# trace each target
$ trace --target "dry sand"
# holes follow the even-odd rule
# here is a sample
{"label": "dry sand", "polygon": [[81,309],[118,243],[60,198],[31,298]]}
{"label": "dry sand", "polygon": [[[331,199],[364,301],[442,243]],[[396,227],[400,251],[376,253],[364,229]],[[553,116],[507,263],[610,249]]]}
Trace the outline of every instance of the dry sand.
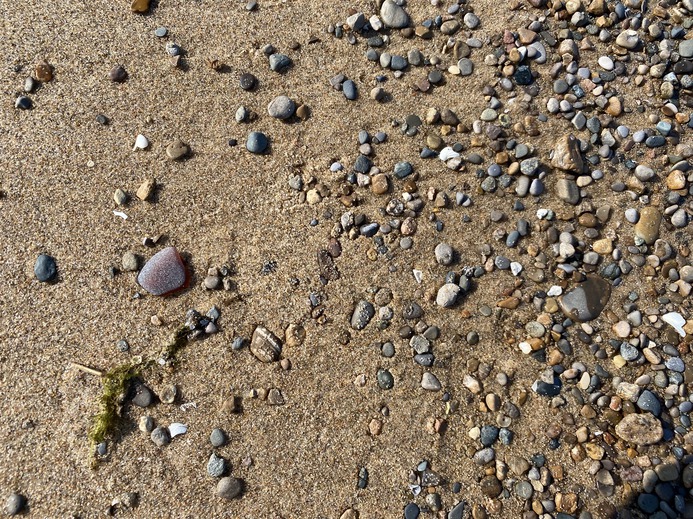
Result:
{"label": "dry sand", "polygon": [[[421,368],[410,361],[408,347],[398,338],[395,358],[384,359],[372,342],[396,338],[402,302],[435,288],[447,269],[432,262],[434,245],[444,239],[460,251],[463,265],[479,264],[479,242],[491,241],[488,214],[495,207],[510,213],[513,197],[477,196],[473,207],[443,213],[444,231],[437,234],[424,208],[412,250],[402,251],[394,242],[392,261],[367,259],[372,240],[342,238],[343,255],[335,261],[342,277],[324,287],[319,284],[316,251],[326,246],[332,227],[344,209],[335,195],[314,206],[302,203],[286,182],[291,174],[313,175],[336,191],[339,183],[328,167],[335,159],[350,165],[357,156],[357,130],[387,131],[389,141],[375,147],[377,165],[388,172],[398,160],[410,160],[420,175],[419,189],[475,190],[474,175],[456,173],[417,158],[424,136],[405,137],[389,122],[432,107],[449,108],[471,123],[485,106],[481,90],[494,70],[479,63],[486,52],[476,50],[477,72],[470,78],[447,77],[447,84],[427,95],[413,93],[410,81],[425,74],[417,69],[384,83],[393,100],[378,105],[367,95],[381,69],[365,60],[363,42],[355,47],[324,32],[329,23],[343,23],[349,6],[373,14],[371,3],[260,2],[258,11],[247,13],[241,1],[161,1],[145,16],[133,15],[126,1],[19,3],[0,0],[0,86],[4,97],[0,111],[0,269],[0,437],[2,441],[0,492],[18,491],[28,497],[30,517],[97,517],[123,492],[139,492],[139,507],[117,515],[140,517],[336,518],[351,505],[365,518],[398,517],[409,499],[406,474],[424,459],[449,482],[439,489],[446,510],[457,500],[488,504],[477,483],[484,472],[467,457],[479,444],[466,435],[470,425],[495,421],[460,384],[470,358],[495,365],[487,388],[516,403],[520,389],[528,389],[542,367],[504,342],[504,333],[522,337],[516,328],[534,316],[531,303],[499,318],[482,318],[477,308],[495,303],[514,280],[506,271],[482,278],[473,297],[462,305],[473,314],[469,320],[425,302],[426,320],[443,331],[435,346],[437,376],[461,408],[449,416],[445,435],[428,435],[424,425],[430,417],[446,417],[441,395],[420,389]],[[190,308],[206,311],[213,303],[221,307],[220,333],[184,348],[175,371],[156,370],[146,381],[155,392],[174,382],[182,393],[176,405],[159,404],[147,410],[127,406],[122,427],[109,446],[109,456],[94,469],[87,434],[102,389],[98,378],[70,367],[71,360],[105,370],[139,355],[153,359]],[[108,274],[127,250],[148,258],[157,250],[141,246],[142,237],[159,234],[185,254],[194,275],[191,288],[172,298],[136,297],[136,273]],[[282,352],[293,363],[290,371],[258,362],[247,350],[231,351],[232,338],[249,337],[258,322],[281,336],[290,323],[303,323],[308,334],[304,345]],[[531,396],[514,428],[517,440],[502,455],[547,452],[543,429],[555,419],[546,399]],[[397,316],[388,332],[349,330],[348,321],[355,300],[372,297],[373,287],[391,287]],[[232,463],[231,474],[245,480],[244,497],[227,503],[215,495],[216,480],[206,474],[210,432],[215,426],[228,431],[230,444],[216,451]],[[476,1],[472,4],[483,23],[476,36],[492,35],[506,26],[518,27],[537,10],[506,11],[496,2]],[[32,94],[34,110],[15,110],[11,103],[35,64],[44,59],[55,67],[55,78]],[[283,92],[312,108],[310,120],[284,124],[266,116],[267,102]],[[137,429],[137,420],[147,412],[160,424],[186,423],[189,432],[160,449]],[[287,404],[273,407],[259,399],[243,398],[241,414],[221,413],[223,398],[273,386],[281,389]],[[563,447],[547,454],[551,465],[564,465],[566,474],[557,489],[594,487]],[[207,291],[200,286],[208,267],[234,264],[237,292]],[[155,29],[162,25],[185,51],[185,70],[173,69]],[[269,43],[292,57],[295,67],[283,75],[270,71],[260,46]],[[32,272],[39,252],[56,257],[59,278],[55,284],[38,283]],[[358,82],[361,97],[348,103],[327,81],[339,71]],[[271,138],[271,154],[250,155],[242,144],[249,130],[265,131]],[[405,52],[415,44],[426,54],[436,53],[442,40],[406,40],[395,36],[390,52]],[[187,161],[173,163],[165,157],[165,146],[176,137],[190,144],[193,154]],[[160,184],[152,204],[133,198],[138,185],[150,176]],[[126,221],[114,215],[113,191],[120,187],[131,195]],[[374,382],[377,368],[389,367],[396,379],[394,390],[381,391]],[[363,190],[360,211],[376,219],[383,201]],[[310,317],[309,293],[322,293],[325,319],[322,325]],[[260,116],[251,124],[236,124],[232,117],[241,103]],[[238,75],[248,70],[260,79],[255,93],[238,88]],[[549,125],[531,142],[547,157],[553,135]],[[624,199],[612,199],[606,183],[592,192],[622,214]],[[414,21],[440,12],[425,2],[410,2]],[[509,497],[498,516],[520,517],[524,503]],[[108,71],[120,62],[130,75],[123,85],[108,81]],[[588,507],[598,518],[601,501],[618,505],[623,495],[593,498]],[[150,150],[134,153],[131,146],[139,132],[151,139]],[[367,467],[371,477],[366,490],[356,489],[358,468]],[[508,390],[492,381],[499,370],[514,377]],[[371,437],[367,426],[374,417],[383,420],[383,434]],[[476,329],[483,339],[475,348],[459,338]],[[207,64],[211,58],[225,62],[231,71],[217,74]],[[119,338],[129,341],[130,351],[122,354],[115,346]],[[261,276],[261,267],[273,259],[276,272]],[[410,273],[413,267],[424,271],[421,288]],[[98,112],[111,118],[108,127],[94,122]],[[454,480],[463,483],[460,495],[449,491]],[[362,373],[367,377],[363,389],[352,383]],[[151,325],[151,316],[160,316],[164,326]],[[347,331],[352,335],[347,345],[338,341]],[[591,362],[586,346],[575,346]],[[527,199],[530,213],[541,206]]]}

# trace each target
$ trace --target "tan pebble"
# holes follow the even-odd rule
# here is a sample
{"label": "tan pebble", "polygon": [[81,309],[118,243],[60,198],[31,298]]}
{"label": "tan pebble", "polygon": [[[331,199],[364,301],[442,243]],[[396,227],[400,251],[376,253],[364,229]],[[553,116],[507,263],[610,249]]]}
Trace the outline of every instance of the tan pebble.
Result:
{"label": "tan pebble", "polygon": [[292,323],[287,328],[285,332],[285,341],[286,345],[290,347],[294,347],[302,345],[305,339],[306,335],[306,330],[302,325],[298,324]]}
{"label": "tan pebble", "polygon": [[613,117],[619,116],[622,112],[622,104],[620,100],[617,96],[612,96],[609,100],[605,111]]}
{"label": "tan pebble", "polygon": [[389,183],[388,176],[382,173],[375,175],[372,179],[371,186],[371,190],[374,194],[379,195],[383,195],[387,193],[389,189]]}
{"label": "tan pebble", "polygon": [[374,436],[377,436],[381,434],[383,425],[381,421],[377,419],[372,419],[368,426],[370,434]]}
{"label": "tan pebble", "polygon": [[352,508],[350,508],[346,510],[341,514],[340,519],[359,519],[359,512]]}
{"label": "tan pebble", "polygon": [[136,192],[136,196],[142,201],[146,201],[150,199],[155,189],[156,185],[156,179],[147,179],[140,185]]}
{"label": "tan pebble", "polygon": [[610,254],[613,250],[613,244],[611,239],[607,238],[602,238],[604,239],[596,240],[593,244],[593,250],[599,254],[605,255]]}
{"label": "tan pebble", "polygon": [[281,360],[280,363],[281,368],[285,371],[289,371],[291,368],[291,362],[289,359],[285,358]]}
{"label": "tan pebble", "polygon": [[311,112],[309,107],[305,104],[301,104],[296,110],[296,113],[297,117],[303,121],[307,120],[310,116]]}
{"label": "tan pebble", "polygon": [[319,203],[322,199],[322,198],[320,194],[317,190],[318,189],[312,189],[307,191],[306,196],[306,200],[309,205],[314,205]]}
{"label": "tan pebble", "polygon": [[150,4],[150,0],[133,0],[131,6],[131,10],[136,13],[146,13],[149,9]]}
{"label": "tan pebble", "polygon": [[520,303],[520,299],[516,297],[509,297],[502,300],[495,305],[500,308],[511,309],[516,309]]}
{"label": "tan pebble", "polygon": [[678,170],[674,170],[668,175],[666,180],[668,189],[673,190],[678,190],[686,188],[686,176],[682,171]]}

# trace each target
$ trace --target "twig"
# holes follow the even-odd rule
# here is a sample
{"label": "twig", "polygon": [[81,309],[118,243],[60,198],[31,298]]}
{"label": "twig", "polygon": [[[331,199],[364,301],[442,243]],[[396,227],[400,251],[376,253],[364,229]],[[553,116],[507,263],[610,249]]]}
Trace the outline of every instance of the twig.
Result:
{"label": "twig", "polygon": [[102,377],[104,373],[103,372],[89,367],[79,363],[73,362],[71,362],[71,366],[76,368],[86,373],[97,376]]}

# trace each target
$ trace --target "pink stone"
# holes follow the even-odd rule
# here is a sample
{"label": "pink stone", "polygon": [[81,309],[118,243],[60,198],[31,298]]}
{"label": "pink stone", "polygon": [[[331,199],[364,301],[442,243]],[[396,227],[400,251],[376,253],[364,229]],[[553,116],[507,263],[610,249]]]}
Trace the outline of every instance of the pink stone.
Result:
{"label": "pink stone", "polygon": [[167,295],[184,287],[187,283],[187,274],[185,265],[180,255],[175,247],[167,247],[154,255],[144,266],[140,272],[137,279],[138,283],[147,291],[153,295]]}

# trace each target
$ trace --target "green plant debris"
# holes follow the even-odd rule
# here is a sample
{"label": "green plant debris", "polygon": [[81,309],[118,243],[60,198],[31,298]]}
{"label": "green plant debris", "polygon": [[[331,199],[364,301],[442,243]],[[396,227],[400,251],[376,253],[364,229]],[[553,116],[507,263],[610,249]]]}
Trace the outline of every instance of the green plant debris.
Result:
{"label": "green plant debris", "polygon": [[[127,392],[133,379],[142,375],[143,371],[154,365],[153,360],[144,361],[140,358],[135,358],[132,362],[115,367],[104,373],[85,367],[80,364],[73,363],[78,368],[86,372],[101,376],[103,388],[99,404],[100,410],[94,417],[88,436],[92,449],[97,445],[114,434],[121,416],[122,398]],[[189,330],[183,326],[176,330],[170,342],[165,345],[160,358],[170,365],[174,362],[177,354],[190,341],[188,336]]]}

